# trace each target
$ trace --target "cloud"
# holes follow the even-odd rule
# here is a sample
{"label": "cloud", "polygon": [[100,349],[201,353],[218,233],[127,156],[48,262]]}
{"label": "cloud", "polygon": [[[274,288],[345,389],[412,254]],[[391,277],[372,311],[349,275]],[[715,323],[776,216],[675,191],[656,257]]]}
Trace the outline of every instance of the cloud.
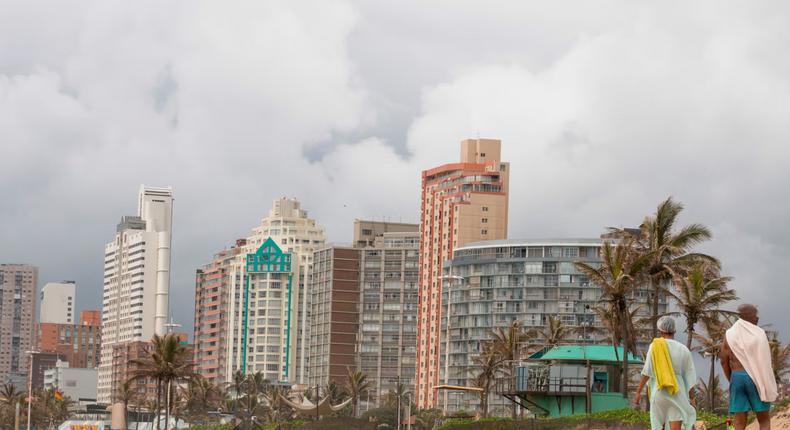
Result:
{"label": "cloud", "polygon": [[[349,242],[353,218],[376,217],[417,221],[420,170],[458,159],[458,140],[474,136],[502,138],[504,159],[511,162],[511,237],[597,236],[605,226],[636,224],[669,194],[687,205],[682,221],[710,224],[716,237],[705,249],[721,257],[741,296],[757,302],[776,283],[780,261],[790,255],[790,232],[780,227],[790,213],[786,199],[790,160],[790,74],[788,8],[705,3],[681,7],[613,1],[606,7],[580,2],[572,6],[506,3],[485,6],[474,2],[372,4],[361,2],[257,2],[224,4],[205,2],[90,2],[47,10],[47,3],[0,4],[0,82],[0,261],[26,261],[41,266],[42,280],[77,279],[81,306],[98,306],[102,251],[121,215],[133,213],[139,183],[175,186],[174,295],[192,298],[194,270],[236,238],[246,236],[280,194],[299,197],[310,214],[326,227],[331,242]],[[763,317],[785,327],[790,321],[776,306],[767,305]],[[186,326],[191,325],[191,303],[181,298],[175,317]]]}

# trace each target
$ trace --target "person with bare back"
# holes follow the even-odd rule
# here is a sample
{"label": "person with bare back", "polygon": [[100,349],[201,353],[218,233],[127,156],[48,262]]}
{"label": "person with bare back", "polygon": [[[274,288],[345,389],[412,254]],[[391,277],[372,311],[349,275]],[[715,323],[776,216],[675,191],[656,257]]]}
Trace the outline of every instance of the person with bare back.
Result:
{"label": "person with bare back", "polygon": [[729,410],[735,417],[735,430],[745,430],[748,412],[752,411],[756,414],[760,430],[771,430],[769,411],[771,404],[778,396],[777,386],[772,367],[770,347],[765,331],[757,325],[759,320],[757,307],[750,304],[743,304],[738,307],[739,318],[726,333],[720,352],[720,360],[724,373],[730,384],[730,401]]}

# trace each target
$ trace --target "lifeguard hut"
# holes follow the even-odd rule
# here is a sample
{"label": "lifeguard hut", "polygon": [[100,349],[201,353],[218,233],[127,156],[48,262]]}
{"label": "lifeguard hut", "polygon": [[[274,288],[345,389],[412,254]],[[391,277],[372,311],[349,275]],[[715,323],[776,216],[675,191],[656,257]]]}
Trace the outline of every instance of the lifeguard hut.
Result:
{"label": "lifeguard hut", "polygon": [[[621,395],[621,375],[623,348],[609,345],[564,345],[542,350],[532,355],[526,361],[516,365],[515,377],[501,384],[498,390],[500,394],[540,416],[560,417],[625,408],[629,406],[628,399]],[[629,353],[629,363],[639,367],[643,360]]]}

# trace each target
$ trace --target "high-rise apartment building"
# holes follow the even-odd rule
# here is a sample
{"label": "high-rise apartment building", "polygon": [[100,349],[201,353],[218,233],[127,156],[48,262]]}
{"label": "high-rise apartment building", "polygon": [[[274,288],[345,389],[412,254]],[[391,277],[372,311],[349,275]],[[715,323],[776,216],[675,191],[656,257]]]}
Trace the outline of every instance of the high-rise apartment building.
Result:
{"label": "high-rise apartment building", "polygon": [[42,352],[59,353],[68,363],[70,368],[97,368],[100,363],[101,325],[98,316],[100,311],[90,310],[82,310],[79,324],[64,324],[45,322],[39,323],[38,338],[38,350]]}
{"label": "high-rise apartment building", "polygon": [[347,368],[357,368],[357,337],[359,325],[360,250],[349,247],[331,246],[315,252],[311,274],[312,310],[312,323],[310,345],[310,359],[309,386],[324,386],[331,380],[342,387],[347,374]]}
{"label": "high-rise apartment building", "polygon": [[268,238],[254,253],[246,254],[241,288],[234,291],[233,299],[230,344],[234,353],[231,365],[245,373],[263,372],[268,380],[275,382],[292,383],[295,378],[293,373],[296,365],[296,318],[298,306],[296,299],[296,283],[299,276],[299,265],[294,263],[294,253],[283,252],[272,238]]}
{"label": "high-rise apartment building", "polygon": [[238,263],[245,255],[246,239],[238,239],[232,248],[218,252],[210,263],[197,270],[196,279],[194,332],[195,358],[195,372],[217,385],[222,385],[232,378],[232,370],[228,364],[228,360],[233,350],[229,350],[230,323],[231,288],[233,284],[241,285],[241,268]]}
{"label": "high-rise apartment building", "polygon": [[172,223],[173,195],[171,187],[163,188],[141,186],[138,201],[138,211],[136,216],[123,216],[117,227],[115,238],[105,246],[102,318],[102,333],[101,356],[98,378],[98,402],[105,403],[112,402],[113,348],[118,343],[150,340],[154,334],[164,334],[169,312],[168,301],[170,278],[170,254]]}
{"label": "high-rise apartment building", "polygon": [[291,335],[294,340],[294,368],[289,369],[289,383],[306,383],[309,364],[309,344],[311,323],[310,316],[311,295],[309,291],[309,277],[314,251],[325,244],[325,233],[324,228],[311,219],[298,200],[281,197],[275,201],[267,217],[263,218],[260,225],[254,228],[252,234],[247,241],[247,253],[256,252],[264,242],[271,238],[283,252],[293,254],[293,284],[292,301],[296,309],[291,318]]}
{"label": "high-rise apartment building", "polygon": [[[603,239],[568,239],[481,241],[455,249],[454,258],[444,265],[444,273],[460,280],[444,290],[445,314],[441,321],[441,343],[440,348],[442,365],[440,383],[455,386],[471,386],[475,367],[474,358],[480,355],[483,342],[491,339],[490,332],[496,328],[505,328],[517,321],[529,330],[534,330],[537,335],[530,340],[532,347],[540,347],[544,330],[550,317],[556,317],[574,336],[565,340],[571,343],[591,344],[611,341],[601,334],[606,332],[599,317],[593,310],[601,298],[602,290],[576,268],[575,263],[582,262],[595,266],[601,263],[600,251]],[[462,410],[475,410],[479,405],[478,394],[457,391],[440,396],[439,406],[451,412]],[[633,294],[632,301],[638,307],[638,315],[647,317],[651,307],[647,306],[649,287],[637,289]],[[489,399],[489,408],[506,410],[513,403],[492,392]],[[660,304],[660,312],[666,312],[666,298]],[[640,339],[643,346],[647,346],[650,336]],[[449,315],[449,344],[447,337],[447,323]]]}
{"label": "high-rise apartment building", "polygon": [[422,172],[420,239],[420,296],[417,338],[417,364],[415,394],[418,407],[435,407],[437,396],[434,387],[439,381],[441,361],[440,352],[440,322],[442,318],[442,269],[444,261],[452,258],[454,249],[475,241],[503,239],[507,236],[508,209],[509,163],[500,161],[501,141],[489,139],[468,139],[461,142],[461,155],[459,163],[447,164]]}
{"label": "high-rise apartment building", "polygon": [[419,248],[419,224],[356,220],[354,224],[353,247],[333,246],[316,251],[311,276],[313,326],[311,340],[311,366],[309,386],[324,385],[333,380],[342,386],[348,368],[363,370],[374,386],[362,400],[364,407],[379,405],[388,392],[395,389],[398,382],[408,386],[414,383],[415,362]]}
{"label": "high-rise apartment building", "polygon": [[272,209],[246,240],[237,242],[236,248],[218,253],[213,261],[198,271],[196,282],[195,356],[199,373],[217,382],[229,382],[236,369],[250,373],[261,370],[273,381],[293,383],[306,383],[309,360],[310,311],[309,274],[314,251],[324,245],[325,237],[324,229],[308,216],[297,200],[283,197],[274,201]]}
{"label": "high-rise apartment building", "polygon": [[36,300],[35,294],[38,280],[38,269],[33,266],[21,264],[0,264],[0,381],[24,382],[28,373],[29,356],[26,352],[31,350],[34,344],[34,327]]}
{"label": "high-rise apartment building", "polygon": [[74,324],[76,285],[74,281],[63,281],[61,282],[51,282],[46,284],[42,287],[41,294],[39,322],[43,323]]}
{"label": "high-rise apartment building", "polygon": [[410,388],[414,384],[416,353],[416,340],[418,305],[419,235],[417,224],[400,225],[401,232],[390,231],[377,236],[372,245],[361,249],[360,332],[358,338],[358,358],[359,368],[368,375],[374,386],[367,400],[378,406],[382,406],[388,392],[395,390],[398,382]]}

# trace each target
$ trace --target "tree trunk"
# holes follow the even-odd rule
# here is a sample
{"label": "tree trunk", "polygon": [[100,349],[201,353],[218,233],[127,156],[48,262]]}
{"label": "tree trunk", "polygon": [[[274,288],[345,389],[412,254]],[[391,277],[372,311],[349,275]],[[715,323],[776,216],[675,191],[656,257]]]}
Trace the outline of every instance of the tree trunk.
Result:
{"label": "tree trunk", "polygon": [[628,312],[628,307],[621,303],[621,328],[623,348],[623,357],[622,380],[622,393],[624,398],[628,399],[628,381],[629,377],[628,373],[629,367],[628,356],[628,352],[630,341],[626,319]]}
{"label": "tree trunk", "polygon": [[652,325],[652,338],[658,338],[658,329],[656,323],[658,318],[659,310],[659,293],[661,282],[657,280],[652,281],[653,287],[653,292],[654,296],[651,304],[652,306],[652,318],[653,316]]}
{"label": "tree trunk", "polygon": [[714,414],[715,392],[713,385],[715,376],[715,362],[716,358],[715,354],[711,353],[711,361],[709,377],[708,388],[709,394],[708,392],[709,402],[709,411]]}
{"label": "tree trunk", "polygon": [[160,425],[161,398],[161,388],[162,382],[160,378],[157,378],[156,397],[156,408],[154,416],[156,421],[156,430],[160,430],[161,423]]}
{"label": "tree trunk", "polygon": [[690,319],[687,319],[687,339],[686,346],[690,351],[692,343],[694,330],[695,321],[691,321]]}
{"label": "tree trunk", "polygon": [[168,380],[167,382],[166,389],[165,413],[165,426],[164,430],[168,430],[169,423],[170,407],[171,389],[172,381]]}

